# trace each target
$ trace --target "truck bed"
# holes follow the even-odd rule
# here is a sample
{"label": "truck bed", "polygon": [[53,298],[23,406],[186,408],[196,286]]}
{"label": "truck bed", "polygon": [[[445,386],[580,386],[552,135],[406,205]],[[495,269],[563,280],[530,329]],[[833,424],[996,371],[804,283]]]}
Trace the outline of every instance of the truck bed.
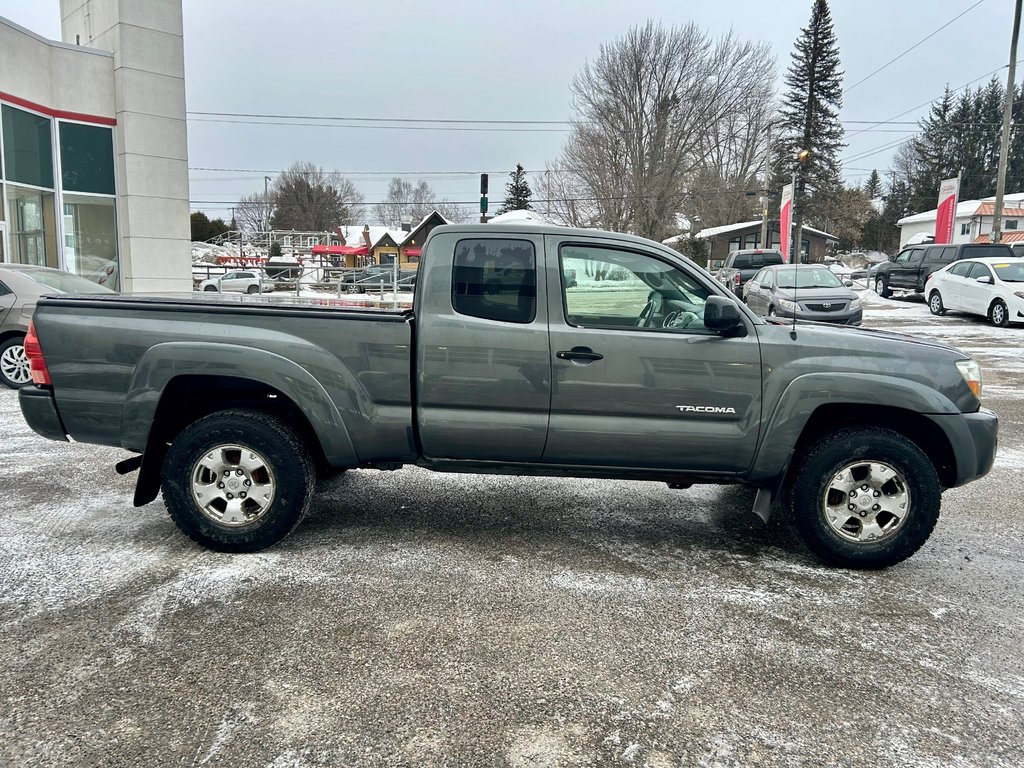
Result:
{"label": "truck bed", "polygon": [[[56,396],[56,405],[68,434],[78,441],[120,446],[139,453],[145,449],[150,424],[163,392],[165,399],[187,390],[169,385],[173,379],[202,375],[227,384],[258,377],[283,396],[314,401],[321,427],[329,433],[334,422],[346,424],[352,443],[335,447],[342,454],[358,445],[359,461],[416,457],[411,437],[411,314],[407,311],[342,305],[344,299],[271,296],[179,295],[157,296],[63,296],[42,298],[35,316],[36,330],[44,349]],[[193,388],[187,396],[201,396]]]}

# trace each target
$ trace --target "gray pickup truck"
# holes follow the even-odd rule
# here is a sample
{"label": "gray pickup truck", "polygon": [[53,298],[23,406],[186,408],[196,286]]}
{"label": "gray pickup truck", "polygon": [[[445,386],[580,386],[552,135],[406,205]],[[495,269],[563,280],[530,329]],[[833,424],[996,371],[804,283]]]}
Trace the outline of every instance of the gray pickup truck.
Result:
{"label": "gray pickup truck", "polygon": [[490,224],[437,227],[425,243],[413,311],[333,308],[285,297],[198,295],[179,298],[131,296],[60,296],[41,299],[25,346],[35,384],[19,390],[21,408],[31,428],[45,437],[124,447],[137,455],[118,464],[121,473],[139,469],[134,504],[147,504],[161,491],[170,516],[184,533],[205,546],[228,551],[255,551],[274,545],[299,524],[319,477],[351,468],[394,469],[411,463],[437,471],[590,477],[661,481],[682,489],[696,483],[744,483],[758,488],[753,510],[766,520],[773,509],[785,509],[812,550],[829,563],[874,569],[900,562],[922,546],[938,521],[942,490],[978,479],[992,468],[998,419],[981,405],[981,370],[969,356],[949,347],[881,332],[763,320],[738,303],[710,274],[664,246],[638,238],[590,230]]}

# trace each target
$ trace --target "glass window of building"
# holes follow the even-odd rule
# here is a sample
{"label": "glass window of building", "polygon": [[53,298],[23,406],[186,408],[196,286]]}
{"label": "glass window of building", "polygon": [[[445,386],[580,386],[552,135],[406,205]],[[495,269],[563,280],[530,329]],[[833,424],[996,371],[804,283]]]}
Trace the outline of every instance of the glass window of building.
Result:
{"label": "glass window of building", "polygon": [[0,122],[2,126],[4,146],[4,161],[5,177],[7,181],[53,189],[54,183],[51,137],[51,119],[5,105],[4,104],[0,110]]}
{"label": "glass window of building", "polygon": [[7,184],[6,189],[7,204],[10,217],[8,239],[11,252],[9,258],[13,262],[58,268],[58,263],[53,193]]}
{"label": "glass window of building", "polygon": [[63,197],[63,220],[65,269],[76,274],[86,277],[101,285],[116,289],[118,284],[118,251],[116,219],[114,198],[102,197],[65,193]]}
{"label": "glass window of building", "polygon": [[59,127],[62,188],[66,191],[111,195],[115,194],[113,141],[112,130],[106,127],[62,122]]}

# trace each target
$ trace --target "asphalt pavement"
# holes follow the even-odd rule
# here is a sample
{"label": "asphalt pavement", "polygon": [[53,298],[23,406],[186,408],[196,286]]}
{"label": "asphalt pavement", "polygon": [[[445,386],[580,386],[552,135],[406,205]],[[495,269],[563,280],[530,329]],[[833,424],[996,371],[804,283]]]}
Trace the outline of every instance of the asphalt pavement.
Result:
{"label": "asphalt pavement", "polygon": [[1021,766],[1024,740],[1024,328],[994,329],[979,318],[931,317],[920,300],[882,300],[870,294],[865,324],[947,341],[975,354],[986,370],[986,403],[1002,417],[998,464],[986,479],[944,494],[942,519],[928,544],[908,562],[879,573],[821,567],[778,521],[765,527],[750,511],[754,493],[744,488],[697,487],[683,492],[648,483],[434,474],[414,468],[389,473],[355,470],[325,483],[305,523],[279,547],[257,555],[231,556],[199,549],[176,530],[159,502],[132,509],[133,478],[113,473],[122,450],[46,441],[27,430],[11,390],[0,395],[0,765],[451,766],[804,766]]}

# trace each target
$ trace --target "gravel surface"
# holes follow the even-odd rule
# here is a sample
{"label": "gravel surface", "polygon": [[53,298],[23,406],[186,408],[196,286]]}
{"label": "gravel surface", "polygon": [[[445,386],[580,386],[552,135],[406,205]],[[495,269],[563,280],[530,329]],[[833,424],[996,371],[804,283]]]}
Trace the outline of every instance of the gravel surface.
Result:
{"label": "gravel surface", "polygon": [[920,300],[881,300],[869,293],[866,324],[948,341],[972,352],[985,366],[989,405],[1002,417],[998,463],[988,478],[944,495],[943,516],[930,542],[913,559],[882,573],[822,568],[778,522],[766,527],[749,511],[754,494],[747,489],[702,487],[677,492],[658,484],[433,474],[414,468],[392,473],[353,471],[324,484],[310,517],[287,542],[264,554],[232,556],[201,550],[176,531],[159,501],[137,510],[130,507],[133,479],[112,472],[124,451],[42,440],[27,430],[10,390],[0,398],[0,766],[107,765],[349,766],[354,765],[666,766],[833,765],[1020,766],[1024,738],[1024,500],[1024,328],[993,329],[978,318],[932,318]]}

